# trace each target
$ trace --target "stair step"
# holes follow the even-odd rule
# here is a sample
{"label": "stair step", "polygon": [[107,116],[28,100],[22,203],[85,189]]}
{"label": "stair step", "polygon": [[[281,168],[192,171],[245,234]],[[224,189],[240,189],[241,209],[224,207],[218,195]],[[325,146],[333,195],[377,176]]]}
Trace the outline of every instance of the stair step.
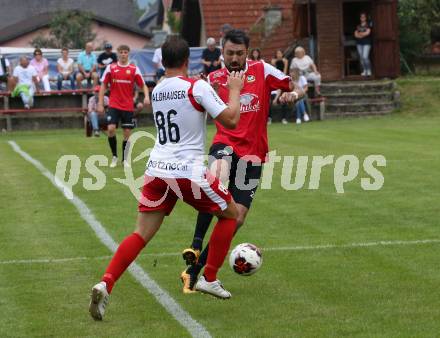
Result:
{"label": "stair step", "polygon": [[392,91],[394,87],[394,83],[391,81],[367,81],[363,82],[343,82],[323,83],[321,87],[321,93],[325,96],[333,94],[342,94],[346,92],[353,93],[374,93],[379,92]]}
{"label": "stair step", "polygon": [[365,103],[363,104],[372,103],[391,103],[393,100],[393,94],[390,92],[378,92],[374,93],[336,93],[330,94],[326,96],[326,102],[330,104],[335,103]]}
{"label": "stair step", "polygon": [[387,115],[392,113],[392,110],[384,110],[386,111],[370,112],[362,112],[364,113],[356,112],[345,112],[333,113],[329,113],[325,115],[325,119],[334,119],[338,118],[355,117],[361,117],[376,116],[380,116]]}
{"label": "stair step", "polygon": [[326,113],[332,114],[333,113],[358,112],[358,113],[371,112],[377,112],[393,110],[395,107],[394,103],[390,101],[374,103],[371,102],[367,103],[328,103],[326,106]]}

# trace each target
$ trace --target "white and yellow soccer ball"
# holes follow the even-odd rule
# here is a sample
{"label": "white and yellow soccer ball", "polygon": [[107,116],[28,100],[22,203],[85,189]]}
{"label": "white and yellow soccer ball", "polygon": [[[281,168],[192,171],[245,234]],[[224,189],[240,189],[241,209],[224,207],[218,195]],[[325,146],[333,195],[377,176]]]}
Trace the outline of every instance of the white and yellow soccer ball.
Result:
{"label": "white and yellow soccer ball", "polygon": [[243,243],[236,246],[232,251],[229,258],[229,263],[231,267],[236,273],[240,275],[247,276],[251,275],[258,271],[262,264],[263,260],[261,250],[256,246],[252,244],[248,243]]}

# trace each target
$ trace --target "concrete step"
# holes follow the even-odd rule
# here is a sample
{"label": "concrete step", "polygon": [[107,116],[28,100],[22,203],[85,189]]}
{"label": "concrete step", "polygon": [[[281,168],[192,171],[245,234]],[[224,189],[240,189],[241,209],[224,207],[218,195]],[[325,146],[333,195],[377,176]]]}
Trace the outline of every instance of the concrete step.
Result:
{"label": "concrete step", "polygon": [[348,82],[337,82],[323,83],[321,87],[321,95],[326,96],[333,94],[341,94],[346,92],[351,93],[365,93],[386,92],[390,91],[391,92],[394,88],[394,82],[386,80],[384,81],[378,81]]}
{"label": "concrete step", "polygon": [[388,111],[368,112],[362,112],[364,113],[356,112],[345,112],[333,113],[329,113],[325,115],[325,119],[335,119],[339,118],[358,117],[379,116],[387,115],[392,113],[392,110],[386,110]]}
{"label": "concrete step", "polygon": [[364,113],[373,112],[392,111],[395,107],[394,103],[389,101],[383,101],[385,102],[371,103],[330,103],[326,105],[326,114],[338,113],[353,112]]}
{"label": "concrete step", "polygon": [[362,103],[366,104],[369,103],[373,103],[392,102],[393,98],[392,92],[386,92],[360,93],[352,93],[348,92],[338,93],[331,93],[325,96],[327,104],[340,103]]}

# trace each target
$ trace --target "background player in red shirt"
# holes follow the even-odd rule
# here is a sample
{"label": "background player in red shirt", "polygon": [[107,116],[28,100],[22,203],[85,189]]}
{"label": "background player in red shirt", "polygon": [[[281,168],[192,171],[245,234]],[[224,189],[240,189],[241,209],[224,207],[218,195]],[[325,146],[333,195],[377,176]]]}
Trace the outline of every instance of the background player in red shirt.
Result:
{"label": "background player in red shirt", "polygon": [[129,165],[124,159],[127,142],[131,134],[131,130],[135,127],[134,116],[134,104],[133,97],[135,84],[144,91],[144,105],[150,104],[149,92],[138,67],[129,63],[129,55],[130,49],[127,45],[122,45],[117,48],[118,56],[118,62],[107,66],[101,79],[102,85],[99,95],[98,112],[101,113],[104,111],[103,102],[105,93],[108,86],[110,86],[110,96],[109,109],[107,113],[108,125],[108,142],[113,155],[110,167],[116,167],[118,159],[117,154],[116,129],[120,121],[123,130],[122,157],[122,161],[124,165]]}
{"label": "background player in red shirt", "polygon": [[[208,78],[210,83],[217,91],[221,99],[226,100],[230,92],[225,84],[229,73],[235,71],[245,71],[245,82],[240,94],[240,120],[236,129],[228,130],[216,123],[217,130],[209,153],[210,157],[210,170],[224,183],[229,180],[229,190],[237,204],[238,213],[237,224],[237,230],[243,224],[255,194],[262,171],[262,165],[266,160],[266,155],[268,151],[267,126],[271,91],[279,89],[291,93],[284,95],[283,99],[290,101],[299,96],[296,91],[289,92],[295,87],[289,76],[263,61],[247,60],[249,41],[248,37],[242,30],[230,30],[223,39],[223,53],[225,68],[210,73]],[[209,246],[200,254],[204,237],[212,219],[212,215],[199,213],[196,227],[191,247],[183,251],[183,257],[189,266],[181,275],[184,293],[191,293],[200,271],[205,264]]]}

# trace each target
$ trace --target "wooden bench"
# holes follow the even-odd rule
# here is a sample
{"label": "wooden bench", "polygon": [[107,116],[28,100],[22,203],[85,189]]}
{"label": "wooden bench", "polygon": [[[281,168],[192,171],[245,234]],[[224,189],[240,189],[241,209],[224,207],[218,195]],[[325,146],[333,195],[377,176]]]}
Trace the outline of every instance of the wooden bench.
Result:
{"label": "wooden bench", "polygon": [[[11,92],[5,91],[0,93],[0,97],[3,101],[3,105],[0,109],[0,116],[5,116],[6,120],[6,129],[11,132],[12,128],[12,116],[19,114],[39,114],[46,113],[50,114],[59,113],[80,113],[85,114],[87,111],[88,95],[94,92],[90,89],[80,89],[76,90],[58,90],[46,92],[42,91],[35,93],[34,98],[42,97],[65,96],[77,96],[81,97],[81,105],[67,107],[64,105],[57,107],[38,107],[27,109],[24,108],[20,101],[20,107],[17,106],[18,102],[15,102],[15,107],[11,107]],[[21,100],[18,97],[16,101]]]}
{"label": "wooden bench", "polygon": [[310,106],[315,105],[319,105],[319,120],[324,120],[325,118],[326,102],[326,98],[321,96],[317,97],[307,99],[307,101]]}

